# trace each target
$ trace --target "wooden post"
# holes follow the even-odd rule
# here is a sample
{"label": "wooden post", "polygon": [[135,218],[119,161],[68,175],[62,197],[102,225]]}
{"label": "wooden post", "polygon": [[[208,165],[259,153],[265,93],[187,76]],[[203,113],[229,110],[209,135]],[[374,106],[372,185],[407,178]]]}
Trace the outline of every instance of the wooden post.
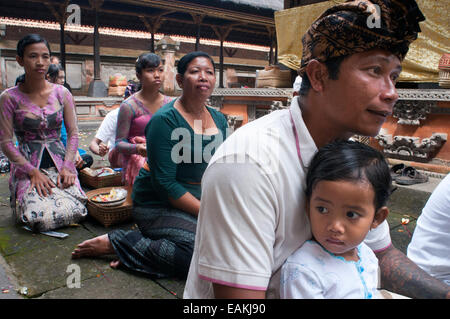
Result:
{"label": "wooden post", "polygon": [[219,76],[219,88],[224,88],[223,82],[224,66],[223,47],[223,43],[226,39],[230,32],[232,28],[231,26],[225,27],[220,27],[212,26],[212,28],[216,34],[220,41],[220,55]]}
{"label": "wooden post", "polygon": [[101,80],[100,44],[99,33],[99,21],[98,12],[104,0],[88,0],[94,10],[95,23],[94,24],[94,78],[89,85],[88,92],[87,96],[100,97],[106,97],[108,94],[108,89],[105,84]]}
{"label": "wooden post", "polygon": [[151,35],[150,51],[151,53],[155,53],[155,34],[154,30],[152,30]]}
{"label": "wooden post", "polygon": [[49,10],[50,10],[57,21],[59,22],[60,26],[60,63],[65,70],[66,63],[65,44],[65,25],[67,18],[67,12],[66,12],[69,0],[66,0],[61,8],[60,12],[57,11],[53,5],[47,2],[45,2],[45,4]]}
{"label": "wooden post", "polygon": [[64,22],[60,22],[60,63],[63,69],[65,70],[66,68],[66,60],[65,41],[65,35]]}
{"label": "wooden post", "polygon": [[161,20],[162,14],[158,16],[152,18],[148,18],[151,20],[147,20],[147,18],[143,16],[140,16],[141,21],[142,21],[146,28],[151,34],[150,45],[150,52],[155,53],[155,34],[160,26],[161,22]]}
{"label": "wooden post", "polygon": [[195,51],[197,51],[199,50],[201,31],[201,23],[204,17],[204,15],[198,14],[191,14],[194,22],[196,24],[197,28],[196,36]]}
{"label": "wooden post", "polygon": [[100,78],[100,54],[99,49],[100,51],[99,40],[99,33],[98,29],[99,25],[98,16],[98,11],[96,7],[94,7],[94,15],[95,19],[94,28],[94,80],[99,80]]}
{"label": "wooden post", "polygon": [[199,51],[200,37],[201,25],[199,24],[197,24],[197,32],[196,36],[195,51]]}

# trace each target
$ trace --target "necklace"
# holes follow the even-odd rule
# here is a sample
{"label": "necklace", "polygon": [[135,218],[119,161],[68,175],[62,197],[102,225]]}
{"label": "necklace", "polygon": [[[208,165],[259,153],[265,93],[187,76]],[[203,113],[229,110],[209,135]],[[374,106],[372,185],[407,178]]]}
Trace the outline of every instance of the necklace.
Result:
{"label": "necklace", "polygon": [[206,130],[208,128],[209,118],[207,113],[208,113],[206,106],[203,106],[201,111],[196,113],[194,112],[188,112],[184,106],[182,101],[178,98],[178,108],[177,108],[188,123],[194,130],[194,132],[197,130],[201,129],[201,133],[203,134]]}

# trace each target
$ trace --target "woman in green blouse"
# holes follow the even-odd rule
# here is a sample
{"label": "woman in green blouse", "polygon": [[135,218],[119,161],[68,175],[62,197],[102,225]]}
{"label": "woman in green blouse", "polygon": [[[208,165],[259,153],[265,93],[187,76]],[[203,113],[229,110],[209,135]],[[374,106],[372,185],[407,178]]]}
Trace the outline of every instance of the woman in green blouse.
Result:
{"label": "woman in green blouse", "polygon": [[155,113],[145,129],[148,159],[146,164],[140,171],[133,186],[133,216],[140,230],[129,231],[117,230],[79,244],[72,254],[73,258],[111,254],[117,254],[118,260],[111,263],[112,267],[123,265],[131,269],[158,277],[169,276],[185,277],[188,271],[194,245],[197,216],[200,207],[201,187],[201,179],[210,158],[226,137],[227,131],[227,123],[223,114],[205,105],[215,86],[215,73],[214,62],[210,56],[203,52],[192,52],[183,57],[178,64],[177,82],[183,91],[181,97],[168,103]]}

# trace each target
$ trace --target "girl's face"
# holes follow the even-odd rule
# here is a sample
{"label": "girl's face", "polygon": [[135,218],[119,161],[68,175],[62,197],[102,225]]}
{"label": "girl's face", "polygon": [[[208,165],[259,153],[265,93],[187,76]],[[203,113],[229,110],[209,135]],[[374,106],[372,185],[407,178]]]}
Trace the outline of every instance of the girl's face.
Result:
{"label": "girl's face", "polygon": [[[344,257],[347,260],[358,260],[357,252],[355,248],[363,241],[370,229],[378,226],[385,218],[387,214],[387,208],[383,207],[375,214],[374,200],[375,196],[373,188],[369,182],[363,180],[358,182],[340,180],[342,181],[321,181],[317,183],[312,193],[307,210],[311,225],[313,235],[316,241],[321,244],[324,248],[335,255]],[[385,208],[386,212],[379,213]]]}
{"label": "girl's face", "polygon": [[23,57],[16,56],[17,61],[24,69],[27,77],[32,78],[45,78],[48,69],[50,64],[50,54],[48,49],[45,43],[37,43],[31,44],[25,47],[24,53]]}
{"label": "girl's face", "polygon": [[160,88],[164,80],[165,76],[164,71],[164,67],[162,63],[161,63],[156,67],[149,67],[142,69],[141,74],[137,74],[137,76],[141,83],[143,88],[154,87],[158,90]]}
{"label": "girl's face", "polygon": [[61,70],[60,70],[57,77],[56,76],[56,80],[55,83],[57,84],[64,85],[65,81],[65,71]]}
{"label": "girl's face", "polygon": [[190,62],[184,74],[177,74],[176,78],[179,85],[183,90],[183,95],[192,96],[203,96],[206,100],[211,94],[214,89],[216,81],[214,67],[209,59],[206,57],[199,56],[201,57],[197,57]]}

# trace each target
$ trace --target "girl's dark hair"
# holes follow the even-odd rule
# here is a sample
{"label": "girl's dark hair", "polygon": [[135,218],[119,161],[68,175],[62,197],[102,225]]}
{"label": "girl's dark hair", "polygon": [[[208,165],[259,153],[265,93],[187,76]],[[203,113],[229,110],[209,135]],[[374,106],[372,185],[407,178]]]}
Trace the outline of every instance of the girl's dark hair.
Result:
{"label": "girl's dark hair", "polygon": [[136,73],[140,75],[144,69],[149,68],[155,68],[159,66],[161,64],[162,60],[157,54],[151,53],[143,53],[138,57],[136,61],[135,66]]}
{"label": "girl's dark hair", "polygon": [[184,75],[188,67],[189,63],[193,60],[198,57],[204,57],[208,58],[211,62],[214,70],[215,72],[215,66],[214,61],[211,57],[210,55],[205,52],[199,51],[195,51],[187,54],[180,59],[177,66],[177,70],[179,74]]}
{"label": "girl's dark hair", "polygon": [[51,50],[48,41],[44,38],[38,34],[28,34],[20,40],[18,41],[17,48],[17,55],[22,58],[24,57],[25,48],[29,45],[37,43],[44,43],[48,49],[49,51],[50,56],[51,54]]}
{"label": "girl's dark hair", "polygon": [[308,202],[310,199],[313,191],[318,182],[323,181],[337,181],[341,180],[350,181],[367,181],[373,188],[375,195],[374,203],[375,211],[386,205],[388,199],[392,191],[392,181],[388,165],[383,155],[378,151],[362,143],[349,141],[335,141],[323,147],[316,153],[311,162],[307,175],[305,192]]}
{"label": "girl's dark hair", "polygon": [[[341,56],[333,58],[330,59],[324,62],[324,63],[327,68],[329,74],[329,78],[333,80],[338,80],[339,73],[341,64],[348,55],[344,55],[346,56]],[[302,81],[299,92],[299,95],[304,96],[306,96],[309,91],[310,87],[311,89],[311,84],[308,75],[305,73],[302,78]]]}
{"label": "girl's dark hair", "polygon": [[47,74],[50,77],[51,81],[51,82],[55,82],[55,81],[58,76],[60,71],[64,71],[63,67],[59,64],[51,64],[49,67]]}

